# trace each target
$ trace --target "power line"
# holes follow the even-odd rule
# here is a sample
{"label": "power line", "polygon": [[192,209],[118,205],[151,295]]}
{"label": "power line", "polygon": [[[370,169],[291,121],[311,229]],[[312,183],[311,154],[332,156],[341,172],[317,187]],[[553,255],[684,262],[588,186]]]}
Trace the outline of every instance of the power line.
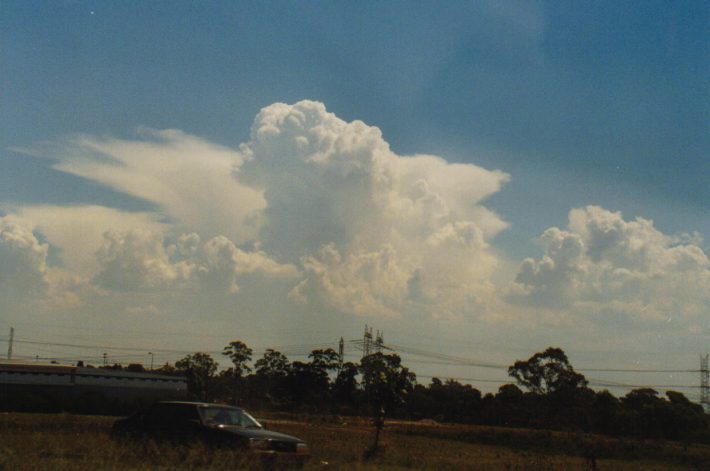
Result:
{"label": "power line", "polygon": [[[439,362],[428,362],[420,360],[409,360],[415,362],[456,366],[470,366],[508,371],[508,366],[483,361],[444,354],[437,352],[432,352],[416,348],[390,344],[386,344],[384,348],[394,351],[437,360]],[[669,384],[644,385],[619,383],[605,380],[592,380],[587,383],[591,386],[631,389],[641,388],[676,389],[697,389],[701,386],[693,385]],[[701,370],[687,369],[613,368],[582,368],[577,371],[592,372],[650,373],[697,373]],[[464,378],[446,377],[450,380],[504,384],[510,383],[508,381],[476,378]],[[361,341],[352,339],[351,343],[357,346]],[[416,375],[422,378],[432,378],[438,376]]]}
{"label": "power line", "polygon": [[[148,351],[161,356],[180,354],[190,354],[191,350],[162,349],[139,347],[125,347],[102,345],[38,341],[25,338],[12,340],[18,344],[33,345],[37,347],[51,347],[81,349],[92,349],[100,351],[111,351],[128,352],[120,355],[111,354],[112,361],[120,360],[145,359]],[[377,348],[421,357],[425,359],[408,359],[414,363],[418,363],[447,366],[469,366],[493,369],[507,372],[507,366],[468,358],[454,356],[400,345],[388,344],[381,342]],[[639,388],[656,388],[697,389],[702,387],[695,385],[669,384],[629,384],[600,379],[594,379],[590,378],[589,385],[599,387],[622,388],[628,389]],[[309,344],[295,344],[270,347],[287,355],[296,356],[308,356],[313,349],[337,346],[337,342],[321,342]],[[696,373],[704,370],[684,369],[607,368],[582,368],[577,371],[596,372],[642,373]],[[478,378],[420,375],[416,375],[421,378],[443,377],[460,381],[506,384],[511,381]],[[37,350],[45,352],[41,359],[61,361],[75,361],[75,359],[69,359],[66,354],[56,351],[39,348]],[[104,355],[87,355],[71,355],[85,360],[89,359],[102,362]],[[363,340],[357,339],[348,342],[357,348],[363,346]],[[204,352],[210,354],[221,355],[222,350]],[[20,356],[37,360],[38,356]]]}
{"label": "power line", "polygon": [[[70,330],[74,339],[78,330],[95,334],[107,333],[108,334],[129,334],[133,337],[149,335],[152,337],[161,336],[177,336],[194,338],[195,337],[215,338],[222,339],[229,336],[229,333],[203,333],[191,331],[167,331],[162,329],[158,331],[153,331],[129,329],[103,328],[90,327],[86,325],[66,325],[55,323],[36,323],[24,321],[16,321],[12,323],[46,330],[49,327],[56,329],[61,329]],[[285,335],[290,336],[297,336],[299,331],[306,332],[310,332],[306,327],[299,329],[291,328],[286,334],[282,333],[281,338]],[[0,325],[10,325],[0,320]],[[118,335],[117,338],[126,338],[122,335]],[[265,331],[269,329],[264,328]]]}
{"label": "power line", "polygon": [[[130,351],[147,351],[151,349],[144,347],[124,347],[104,345],[96,345],[69,343],[38,341],[24,338],[22,339],[16,339],[14,343],[19,343],[33,345],[43,345],[60,347],[92,349]],[[310,353],[312,349],[337,345],[337,342],[324,342],[312,344],[297,344],[271,347],[269,348],[295,352],[294,354],[305,352]],[[153,348],[151,351],[162,353],[173,353],[182,354],[191,352],[194,350],[182,350]],[[207,352],[221,354],[223,350],[215,351]]]}
{"label": "power line", "polygon": [[702,387],[698,385],[643,385],[625,384],[609,382],[589,382],[589,385],[604,387],[624,388],[639,389],[665,389],[667,390],[672,388],[685,389],[699,389]]}
{"label": "power line", "polygon": [[[448,355],[436,352],[432,352],[411,347],[391,344],[386,344],[384,347],[394,351],[440,360],[452,365],[471,366],[496,369],[508,369],[507,365],[485,362],[479,360]],[[640,373],[700,373],[699,369],[655,369],[633,368],[580,368],[576,371],[585,372],[617,372]],[[350,341],[356,344],[361,341],[355,340]]]}
{"label": "power line", "polygon": [[[69,338],[76,339],[77,331],[85,331],[89,334],[96,333],[100,335],[101,333],[114,334],[120,333],[129,334],[133,337],[149,335],[153,337],[178,336],[187,337],[222,338],[229,336],[222,333],[204,333],[192,331],[167,331],[163,329],[152,331],[128,329],[104,328],[99,328],[85,324],[77,325],[57,323],[40,323],[23,320],[16,320],[11,323],[44,329],[49,328],[72,330],[72,334]],[[683,372],[699,373],[701,370],[665,369],[639,369],[607,368],[603,367],[597,368],[576,368],[577,371],[602,372],[662,373]],[[518,351],[529,351],[525,348],[496,343],[494,348]],[[449,336],[445,339],[447,344],[453,343],[471,345],[471,341]],[[633,354],[658,354],[657,350],[645,352],[634,350]],[[479,366],[478,363],[486,363],[474,360],[464,359],[470,363],[477,363],[471,366]],[[440,337],[422,335],[423,338],[440,340]],[[0,320],[0,325],[10,327],[10,323]],[[496,365],[492,364],[491,367],[507,368],[507,365]],[[288,334],[299,335],[290,328]],[[362,343],[362,339],[348,341],[354,343],[358,342]],[[310,331],[304,327],[295,331]],[[184,350],[179,353],[188,353],[195,350]],[[328,342],[329,345],[335,346],[338,342]],[[625,350],[615,350],[614,353],[623,353]],[[118,338],[125,338],[125,335],[112,336]],[[402,347],[411,350],[415,350],[411,347]],[[0,341],[7,341],[4,339],[0,339]],[[419,350],[425,353],[426,350]]]}
{"label": "power line", "polygon": [[[487,368],[503,368],[507,369],[508,365],[497,364],[469,358],[458,357],[437,352],[433,352],[413,347],[382,343],[381,348],[387,350],[397,351],[427,358],[438,359],[446,364]],[[84,326],[68,326],[57,324],[49,324],[56,328],[87,331],[88,332],[108,332],[113,334],[118,332],[158,336],[170,336],[174,335],[181,336],[216,338],[224,337],[224,334],[209,334],[193,332],[161,331],[150,332],[144,331],[137,332],[133,330],[100,329]],[[609,372],[632,373],[701,373],[700,369],[666,369],[622,368],[590,367],[588,368],[575,368],[581,372]],[[336,347],[336,341],[319,344],[298,344],[272,348],[284,349],[299,346],[305,348],[314,347],[318,345]],[[119,350],[127,350],[127,347],[94,346],[90,345],[79,345],[75,348],[97,348]],[[163,352],[170,353],[187,354],[194,350],[181,350],[159,349]],[[364,345],[362,339],[348,341],[361,351]],[[45,342],[45,344],[72,347],[72,343]],[[37,327],[37,324],[29,322],[18,322],[22,324]],[[137,351],[145,349],[133,348]],[[47,327],[44,323],[41,327]]]}
{"label": "power line", "polygon": [[[33,345],[44,345],[61,347],[91,349],[127,351],[142,351],[147,350],[144,348],[128,347],[124,347],[101,345],[102,346],[97,345],[75,344],[52,342],[43,342],[27,340],[22,340],[16,339],[15,342],[18,343]],[[186,353],[186,351],[184,350],[154,349],[159,352],[168,353]]]}
{"label": "power line", "polygon": [[693,369],[637,369],[609,368],[580,368],[576,371],[585,372],[622,372],[645,373],[697,373],[701,370]]}
{"label": "power line", "polygon": [[[39,347],[52,347],[82,349],[89,349],[105,351],[142,352],[138,354],[117,356],[112,354],[110,358],[142,358],[150,351],[157,355],[185,355],[195,352],[191,350],[161,349],[142,347],[124,347],[105,345],[54,342],[40,341],[23,338],[14,341],[17,343]],[[298,357],[306,357],[315,349],[330,347],[336,346],[336,342],[321,342],[312,344],[296,344],[270,347],[280,351],[286,355]],[[222,355],[223,350],[214,351],[205,351],[203,352],[211,355],[218,356]],[[50,353],[55,353],[38,347],[38,350]],[[87,355],[76,355],[83,359],[87,359]],[[103,361],[103,355],[100,360]],[[62,356],[66,354],[61,353]]]}
{"label": "power line", "polygon": [[507,384],[511,382],[507,381],[488,379],[474,378],[452,377],[448,377],[425,375],[417,375],[416,374],[417,378],[422,378],[433,379],[435,378],[446,381],[447,380],[461,381],[474,382],[492,383],[499,384]]}

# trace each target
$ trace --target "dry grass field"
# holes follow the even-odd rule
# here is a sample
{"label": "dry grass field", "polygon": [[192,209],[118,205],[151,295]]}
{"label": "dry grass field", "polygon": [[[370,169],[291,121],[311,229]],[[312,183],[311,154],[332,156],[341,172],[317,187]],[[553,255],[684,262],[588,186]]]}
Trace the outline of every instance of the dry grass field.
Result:
{"label": "dry grass field", "polygon": [[[270,428],[304,438],[312,445],[312,457],[304,469],[333,470],[345,469],[364,470],[445,470],[470,469],[493,470],[566,470],[570,469],[639,470],[710,469],[710,447],[651,441],[618,440],[584,435],[470,426],[452,426],[398,422],[387,424],[382,440],[383,451],[368,462],[363,460],[363,452],[372,441],[372,432],[365,421],[354,420],[350,423],[328,420],[268,420],[264,422]],[[115,418],[86,416],[6,413],[0,415],[0,471],[17,470],[213,470],[257,468],[261,465],[236,452],[210,450],[200,446],[188,448],[159,446],[154,443],[138,444],[118,444],[109,438],[109,429]]]}

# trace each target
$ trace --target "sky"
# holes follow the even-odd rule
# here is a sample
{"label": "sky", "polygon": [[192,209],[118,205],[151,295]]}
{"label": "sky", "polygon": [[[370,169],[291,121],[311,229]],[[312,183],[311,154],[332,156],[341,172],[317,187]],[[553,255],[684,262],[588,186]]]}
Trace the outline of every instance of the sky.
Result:
{"label": "sky", "polygon": [[10,327],[15,327],[13,358],[99,361],[103,352],[114,362],[172,362],[189,352],[208,351],[226,365],[218,353],[230,340],[243,340],[256,351],[276,347],[294,359],[345,338],[346,359],[358,360],[357,343],[366,325],[378,330],[425,384],[431,376],[460,378],[487,392],[508,381],[504,367],[551,346],[560,346],[595,387],[621,394],[631,386],[671,387],[698,398],[699,355],[710,351],[710,167],[709,150],[710,4],[701,1],[555,2],[536,1],[418,2],[284,2],[1,1],[0,17],[0,348],[8,346]]}

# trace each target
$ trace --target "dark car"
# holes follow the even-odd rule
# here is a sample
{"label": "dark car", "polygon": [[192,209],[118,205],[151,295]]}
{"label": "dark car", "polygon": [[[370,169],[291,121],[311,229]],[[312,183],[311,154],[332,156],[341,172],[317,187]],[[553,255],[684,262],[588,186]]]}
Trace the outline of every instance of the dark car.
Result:
{"label": "dark car", "polygon": [[127,418],[116,421],[112,429],[112,437],[120,438],[152,439],[158,441],[167,441],[188,444],[198,441],[210,445],[241,448],[255,453],[269,455],[289,455],[305,460],[310,454],[308,445],[301,439],[277,432],[264,429],[258,421],[242,409],[226,405],[196,402],[174,401],[167,401],[157,403]]}

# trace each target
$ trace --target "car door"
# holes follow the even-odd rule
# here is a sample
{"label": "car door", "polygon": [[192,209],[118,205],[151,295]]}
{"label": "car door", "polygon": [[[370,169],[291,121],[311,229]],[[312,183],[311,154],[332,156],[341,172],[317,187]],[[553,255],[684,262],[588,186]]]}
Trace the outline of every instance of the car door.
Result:
{"label": "car door", "polygon": [[146,412],[143,418],[143,426],[144,434],[149,438],[157,440],[171,439],[171,414],[169,404],[155,404]]}
{"label": "car door", "polygon": [[188,443],[203,439],[204,427],[201,422],[201,418],[196,405],[190,404],[172,404],[170,410],[169,418],[166,422],[170,426],[172,437],[176,440],[181,442]]}

